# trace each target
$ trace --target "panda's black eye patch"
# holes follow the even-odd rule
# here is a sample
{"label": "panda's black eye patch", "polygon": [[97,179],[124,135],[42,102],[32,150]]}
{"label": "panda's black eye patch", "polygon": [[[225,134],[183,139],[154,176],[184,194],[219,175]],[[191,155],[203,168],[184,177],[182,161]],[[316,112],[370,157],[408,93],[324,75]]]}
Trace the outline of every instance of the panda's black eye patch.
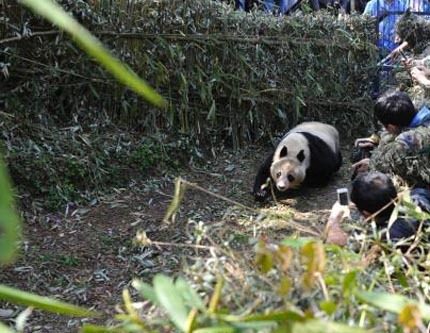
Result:
{"label": "panda's black eye patch", "polygon": [[288,152],[288,150],[286,146],[285,146],[281,149],[280,154],[280,158],[287,156]]}
{"label": "panda's black eye patch", "polygon": [[287,177],[289,182],[293,182],[295,179],[295,177],[291,175],[287,175],[289,176]]}
{"label": "panda's black eye patch", "polygon": [[304,150],[301,150],[297,155],[297,160],[298,158],[299,162],[303,162],[303,161],[305,158]]}
{"label": "panda's black eye patch", "polygon": [[276,175],[276,178],[279,178],[280,177],[282,173],[280,172],[279,171]]}

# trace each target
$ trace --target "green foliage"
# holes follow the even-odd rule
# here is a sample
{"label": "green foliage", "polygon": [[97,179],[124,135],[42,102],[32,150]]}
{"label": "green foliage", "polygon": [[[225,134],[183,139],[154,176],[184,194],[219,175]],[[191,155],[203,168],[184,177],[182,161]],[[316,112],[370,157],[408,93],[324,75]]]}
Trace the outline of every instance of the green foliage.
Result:
{"label": "green foliage", "polygon": [[408,305],[416,305],[418,308],[422,317],[427,320],[430,320],[430,305],[424,304],[424,303],[411,300],[404,296],[396,294],[381,293],[375,292],[368,292],[362,291],[356,293],[356,296],[362,301],[366,303],[382,309],[388,311],[400,314],[403,309]]}
{"label": "green foliage", "polygon": [[49,0],[41,0],[37,1],[29,0],[20,0],[20,2],[27,6],[36,13],[46,18],[64,30],[68,32],[87,54],[93,57],[115,76],[117,80],[126,85],[155,105],[160,106],[164,106],[166,101],[158,94],[132,71],[128,67],[124,66],[122,62],[112,56],[91,33],[64,11],[56,2]]}
{"label": "green foliage", "polygon": [[[289,332],[300,333],[304,332],[319,333],[328,332],[351,333],[363,333],[368,331],[364,329],[351,327],[347,325],[316,319],[311,316],[306,316],[298,311],[289,310],[275,311],[264,313],[254,313],[250,315],[238,316],[210,310],[217,307],[212,304],[215,299],[217,303],[223,300],[215,287],[215,291],[207,308],[201,298],[184,279],[178,278],[175,283],[171,278],[161,275],[156,275],[153,281],[153,287],[138,280],[133,281],[133,285],[145,299],[149,300],[154,304],[164,309],[170,319],[181,332],[207,333],[228,332],[258,332],[263,329],[272,332]],[[129,313],[128,317],[121,316],[127,323],[133,314]],[[132,332],[123,326],[126,332]]]}
{"label": "green foliage", "polygon": [[[60,0],[61,4],[70,11],[113,50],[119,58],[126,61],[170,101],[166,113],[143,104],[131,91],[119,86],[74,47],[67,38],[53,32],[50,25],[28,17],[28,13],[12,6],[9,12],[11,25],[30,29],[36,21],[38,30],[47,30],[52,34],[31,37],[9,44],[4,63],[9,63],[8,93],[6,97],[7,112],[25,114],[38,123],[40,110],[49,110],[49,114],[42,113],[42,120],[56,121],[70,125],[71,111],[78,113],[80,123],[89,122],[104,112],[115,125],[142,130],[146,136],[157,132],[186,134],[203,142],[217,147],[220,143],[238,147],[306,118],[323,119],[340,125],[359,124],[370,121],[368,87],[375,69],[371,62],[377,55],[373,43],[375,37],[373,23],[359,16],[334,18],[328,13],[277,18],[265,15],[239,13],[217,1],[170,0],[133,2],[133,7],[121,1],[111,2],[98,1],[94,2]],[[13,70],[26,66],[41,74],[36,77]],[[30,59],[31,63],[22,59],[29,56],[31,49],[40,49],[39,57]],[[15,36],[8,24],[5,28],[6,37]]]}
{"label": "green foliage", "polygon": [[175,160],[169,158],[168,154],[162,145],[153,140],[146,140],[136,148],[131,154],[130,158],[132,163],[134,163],[141,172],[146,172],[152,168],[156,167],[161,169],[165,169],[169,164]]}
{"label": "green foliage", "polygon": [[190,149],[192,143],[183,137],[178,138],[150,137],[141,138],[140,133],[129,133],[127,136],[120,132],[102,132],[98,130],[73,130],[68,131],[64,130],[53,131],[46,137],[43,131],[35,130],[28,133],[32,137],[27,139],[21,138],[11,141],[6,157],[14,180],[21,192],[29,192],[34,198],[43,199],[43,205],[49,209],[54,210],[69,202],[83,202],[91,200],[97,193],[112,187],[122,185],[132,177],[139,179],[144,179],[150,174],[160,174],[164,172],[176,172],[183,163],[193,156],[198,158],[194,150]]}

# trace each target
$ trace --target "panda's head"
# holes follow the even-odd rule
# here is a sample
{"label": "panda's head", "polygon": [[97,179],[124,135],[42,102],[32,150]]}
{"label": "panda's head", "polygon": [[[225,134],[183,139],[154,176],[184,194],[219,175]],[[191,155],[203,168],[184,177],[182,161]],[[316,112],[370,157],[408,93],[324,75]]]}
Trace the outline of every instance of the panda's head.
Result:
{"label": "panda's head", "polygon": [[304,148],[293,154],[289,154],[288,148],[285,144],[279,151],[279,156],[275,157],[270,169],[271,176],[275,183],[278,190],[281,191],[285,191],[289,189],[299,187],[304,180],[306,175],[306,166],[304,162],[306,157]]}

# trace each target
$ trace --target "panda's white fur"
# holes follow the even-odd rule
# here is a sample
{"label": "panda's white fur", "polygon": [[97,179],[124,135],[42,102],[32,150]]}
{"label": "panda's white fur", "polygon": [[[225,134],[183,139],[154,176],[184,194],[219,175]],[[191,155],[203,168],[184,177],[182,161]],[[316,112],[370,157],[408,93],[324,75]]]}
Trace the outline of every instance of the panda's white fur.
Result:
{"label": "panda's white fur", "polygon": [[282,192],[292,188],[297,188],[305,182],[311,186],[326,182],[331,175],[338,170],[341,164],[341,158],[338,132],[333,126],[319,122],[312,121],[302,123],[290,130],[283,138],[276,148],[274,152],[263,164],[258,172],[254,186],[254,195],[258,201],[269,195],[264,183],[269,176],[276,186],[277,190]]}
{"label": "panda's white fur", "polygon": [[[340,148],[339,145],[339,136],[338,132],[336,128],[328,124],[323,123],[314,121],[305,122],[298,125],[289,131],[284,138],[285,139],[288,134],[300,132],[304,132],[315,135],[320,138],[331,148],[334,153],[338,153]],[[282,140],[280,144],[281,145],[283,140]]]}

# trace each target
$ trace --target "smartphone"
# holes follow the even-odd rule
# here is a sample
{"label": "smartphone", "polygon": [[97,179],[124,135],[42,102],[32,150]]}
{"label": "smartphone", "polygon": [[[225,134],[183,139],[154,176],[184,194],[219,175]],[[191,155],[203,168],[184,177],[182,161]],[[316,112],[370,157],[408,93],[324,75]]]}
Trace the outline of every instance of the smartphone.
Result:
{"label": "smartphone", "polygon": [[340,188],[336,190],[338,191],[337,192],[338,200],[341,206],[342,205],[346,205],[346,207],[349,203],[349,198],[348,189],[346,188]]}

